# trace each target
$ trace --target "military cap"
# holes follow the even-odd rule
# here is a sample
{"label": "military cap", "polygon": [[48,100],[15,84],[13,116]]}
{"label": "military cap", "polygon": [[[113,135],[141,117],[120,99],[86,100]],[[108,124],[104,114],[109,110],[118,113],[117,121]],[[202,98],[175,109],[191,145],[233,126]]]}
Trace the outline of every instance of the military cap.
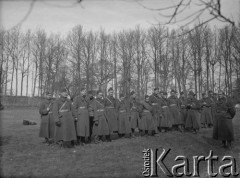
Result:
{"label": "military cap", "polygon": [[108,92],[111,91],[113,91],[113,88],[111,86],[108,90]]}
{"label": "military cap", "polygon": [[213,91],[211,90],[209,90],[208,93],[213,93]]}
{"label": "military cap", "polygon": [[97,94],[102,93],[102,92],[103,91],[99,90],[98,89]]}
{"label": "military cap", "polygon": [[218,94],[220,94],[224,95],[225,94],[223,90],[219,90]]}
{"label": "military cap", "polygon": [[83,87],[82,86],[81,91],[86,90],[86,89],[87,88]]}
{"label": "military cap", "polygon": [[124,97],[124,94],[122,93],[120,94],[119,95],[120,98]]}
{"label": "military cap", "polygon": [[49,95],[50,95],[52,94],[48,91],[44,94]]}
{"label": "military cap", "polygon": [[131,91],[130,93],[131,97],[134,93],[135,95],[135,91]]}
{"label": "military cap", "polygon": [[188,94],[189,95],[195,96],[193,95],[195,95],[193,91],[191,89]]}
{"label": "military cap", "polygon": [[66,92],[67,92],[67,89],[66,88],[62,88],[60,91],[61,93]]}

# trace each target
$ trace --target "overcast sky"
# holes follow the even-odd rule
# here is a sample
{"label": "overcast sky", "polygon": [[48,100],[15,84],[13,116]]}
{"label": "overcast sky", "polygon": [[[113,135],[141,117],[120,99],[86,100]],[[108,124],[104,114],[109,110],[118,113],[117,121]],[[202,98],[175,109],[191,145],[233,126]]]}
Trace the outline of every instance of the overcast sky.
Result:
{"label": "overcast sky", "polygon": [[[29,29],[29,28],[34,30],[40,27],[44,29],[49,33],[51,32],[65,34],[75,26],[81,24],[85,30],[92,30],[96,31],[102,28],[107,32],[120,31],[118,30],[135,28],[136,25],[140,25],[143,28],[147,28],[154,24],[159,23],[157,22],[163,23],[167,22],[168,18],[161,16],[158,11],[152,11],[142,7],[139,3],[150,8],[161,8],[170,6],[180,1],[176,0],[83,0],[80,4],[73,0],[66,1],[58,0],[37,0],[33,5],[32,11],[22,24],[22,30]],[[6,1],[1,1],[1,22],[3,27],[8,30],[20,22],[25,17],[31,6],[32,0],[18,0]],[[236,22],[239,20],[239,0],[222,0],[222,13]],[[178,18],[182,19],[195,11],[200,7],[193,4]],[[213,21],[210,25],[221,26],[225,25],[224,23],[217,21]],[[201,16],[201,21],[210,17],[207,12]],[[162,14],[166,15],[170,15],[173,11],[161,11]],[[175,24],[173,27],[177,27],[189,21]],[[198,0],[192,1],[196,4]]]}

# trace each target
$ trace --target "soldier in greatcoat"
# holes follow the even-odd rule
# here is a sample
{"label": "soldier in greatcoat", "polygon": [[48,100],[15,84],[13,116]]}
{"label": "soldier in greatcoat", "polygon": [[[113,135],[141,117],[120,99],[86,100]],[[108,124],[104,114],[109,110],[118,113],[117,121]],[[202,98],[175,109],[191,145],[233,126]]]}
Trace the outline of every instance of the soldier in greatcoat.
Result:
{"label": "soldier in greatcoat", "polygon": [[235,113],[235,109],[233,104],[232,101],[224,96],[224,92],[220,90],[219,95],[219,96],[216,103],[216,107],[215,124],[213,127],[213,139],[220,140],[222,141],[223,147],[231,147],[231,143],[234,139],[234,134],[233,129],[232,118],[234,117]]}
{"label": "soldier in greatcoat", "polygon": [[185,124],[187,115],[186,104],[186,98],[184,92],[181,92],[180,95],[179,99],[180,105],[180,115],[183,125],[184,129],[185,128]]}
{"label": "soldier in greatcoat", "polygon": [[117,105],[117,101],[113,96],[113,89],[110,87],[108,90],[108,96],[106,96],[103,100],[105,108],[105,112],[109,125],[109,129],[110,127],[111,134],[114,133],[118,133],[118,120]]}
{"label": "soldier in greatcoat", "polygon": [[195,95],[191,90],[188,95],[186,106],[187,112],[187,116],[185,125],[186,129],[191,130],[194,132],[192,133],[197,133],[199,131],[200,127],[200,122],[198,120],[199,111],[201,108],[201,107],[198,100],[195,97]]}
{"label": "soldier in greatcoat", "polygon": [[41,116],[41,121],[40,128],[39,137],[41,137],[45,138],[45,143],[49,144],[53,142],[55,129],[55,123],[52,112],[53,104],[52,96],[51,93],[47,92],[46,93],[46,98],[40,105],[39,112]]}
{"label": "soldier in greatcoat", "polygon": [[121,137],[125,136],[125,137],[131,133],[131,129],[130,116],[130,103],[128,99],[123,95],[125,94],[120,94],[119,97],[120,100],[118,104],[118,130],[119,136]]}
{"label": "soldier in greatcoat", "polygon": [[201,121],[202,127],[206,128],[207,127],[211,127],[213,124],[212,116],[211,107],[211,102],[210,98],[205,94],[207,93],[202,93],[202,98],[200,102],[202,110],[201,115]]}
{"label": "soldier in greatcoat", "polygon": [[72,147],[72,141],[76,140],[76,132],[75,128],[74,119],[72,116],[72,105],[71,101],[67,99],[68,94],[66,89],[62,89],[61,91],[60,98],[56,99],[53,106],[53,115],[55,122],[56,125],[55,130],[55,141],[58,142],[62,142],[63,147]]}
{"label": "soldier in greatcoat", "polygon": [[75,97],[73,103],[73,115],[76,121],[76,129],[78,140],[78,144],[82,145],[83,147],[84,143],[88,140],[86,140],[90,135],[89,115],[89,99],[87,95],[86,94],[86,88],[82,88],[81,90],[81,94],[80,95]]}
{"label": "soldier in greatcoat", "polygon": [[131,130],[131,136],[134,138],[136,135],[136,131],[138,131],[139,122],[140,118],[139,111],[139,104],[136,98],[136,94],[133,90],[130,94],[131,95],[130,102],[130,114]]}
{"label": "soldier in greatcoat", "polygon": [[161,115],[160,110],[161,106],[160,102],[161,103],[158,93],[159,93],[159,88],[154,88],[154,91],[152,95],[150,95],[149,100],[150,104],[151,103],[153,110],[153,118],[154,124],[155,134],[158,134],[159,133],[158,128],[160,124],[160,113]]}
{"label": "soldier in greatcoat", "polygon": [[212,116],[213,126],[215,124],[215,120],[216,108],[217,97],[215,97],[213,92],[214,91],[210,90],[208,91],[208,95],[210,102],[211,108],[210,106],[211,110],[211,114]]}
{"label": "soldier in greatcoat", "polygon": [[96,143],[100,141],[104,141],[103,138],[105,136],[107,142],[111,142],[110,133],[109,124],[105,113],[105,109],[104,104],[103,95],[102,91],[99,90],[97,93],[97,97],[94,101],[94,120],[93,129],[93,133],[96,133],[95,142]]}
{"label": "soldier in greatcoat", "polygon": [[153,110],[152,106],[149,100],[149,96],[147,95],[145,95],[145,102],[144,100],[141,104],[141,117],[139,125],[140,133],[142,135],[151,135],[149,136],[153,135],[153,134],[155,127],[154,129],[153,113],[152,115]]}
{"label": "soldier in greatcoat", "polygon": [[89,91],[88,93],[89,103],[89,109],[88,107],[89,113],[89,126],[90,136],[89,141],[94,140],[92,141],[96,140],[93,138],[97,135],[95,134],[97,133],[93,132],[94,124],[94,109],[95,99],[93,93],[93,91]]}
{"label": "soldier in greatcoat", "polygon": [[166,132],[166,131],[171,129],[173,124],[172,118],[169,110],[169,102],[167,98],[167,92],[163,91],[160,91],[161,103],[161,117],[160,128],[162,133]]}
{"label": "soldier in greatcoat", "polygon": [[173,125],[177,126],[180,132],[183,132],[183,126],[182,128],[183,123],[181,118],[180,115],[180,102],[176,95],[176,91],[172,89],[171,92],[171,96],[168,97],[169,105],[169,109],[171,116],[173,120]]}

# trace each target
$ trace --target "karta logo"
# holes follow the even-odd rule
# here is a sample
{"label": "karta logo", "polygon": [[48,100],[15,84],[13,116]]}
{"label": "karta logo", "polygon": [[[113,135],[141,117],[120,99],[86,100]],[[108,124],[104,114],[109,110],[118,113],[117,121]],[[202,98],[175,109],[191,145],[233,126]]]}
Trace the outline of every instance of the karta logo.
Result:
{"label": "karta logo", "polygon": [[[235,158],[231,156],[223,156],[221,160],[217,155],[213,155],[213,151],[211,149],[208,156],[193,156],[192,158],[193,162],[192,171],[190,171],[189,160],[190,159],[186,157],[181,155],[176,157],[173,161],[177,161],[178,163],[171,167],[167,167],[163,161],[167,159],[167,155],[170,153],[171,149],[166,149],[168,150],[163,149],[161,153],[161,154],[158,155],[158,150],[157,148],[154,152],[153,150],[148,148],[143,150],[143,156],[144,164],[143,171],[142,173],[144,177],[158,177],[158,169],[159,169],[166,175],[170,177],[179,177],[186,176],[199,177],[199,163],[202,161],[206,162],[207,168],[207,174],[212,177],[216,177],[218,174],[224,177],[235,176],[236,178],[239,174],[237,170],[237,166]],[[214,168],[214,163],[221,161],[219,162],[222,163],[218,168]],[[181,161],[180,163],[178,162]]]}

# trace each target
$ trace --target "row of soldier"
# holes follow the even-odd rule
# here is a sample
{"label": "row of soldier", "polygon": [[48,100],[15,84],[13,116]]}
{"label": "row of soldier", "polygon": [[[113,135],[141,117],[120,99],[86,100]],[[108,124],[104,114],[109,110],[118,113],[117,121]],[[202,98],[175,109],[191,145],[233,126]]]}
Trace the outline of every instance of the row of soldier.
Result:
{"label": "row of soldier", "polygon": [[111,142],[111,137],[115,132],[120,137],[127,136],[134,139],[138,135],[146,135],[159,136],[160,132],[166,132],[174,128],[182,132],[186,130],[197,133],[201,127],[211,127],[213,124],[214,110],[217,99],[213,95],[213,94],[210,90],[209,95],[203,94],[202,100],[197,100],[194,93],[190,91],[186,99],[183,92],[180,93],[180,97],[178,99],[176,91],[171,90],[171,96],[167,97],[167,92],[161,91],[157,88],[155,88],[152,95],[145,95],[145,101],[139,102],[136,98],[136,93],[132,91],[129,98],[120,93],[119,100],[113,97],[114,92],[112,88],[108,88],[108,95],[103,98],[103,92],[99,91],[98,90],[96,98],[90,93],[87,94],[85,87],[81,89],[81,94],[73,99],[73,101],[67,99],[68,94],[65,89],[61,90],[59,98],[53,101],[50,93],[47,93],[47,99],[41,105],[39,111],[41,115],[40,136],[45,138],[48,144],[54,141],[65,147],[72,147],[74,144],[79,145],[83,145],[91,140],[96,143],[103,141]]}

